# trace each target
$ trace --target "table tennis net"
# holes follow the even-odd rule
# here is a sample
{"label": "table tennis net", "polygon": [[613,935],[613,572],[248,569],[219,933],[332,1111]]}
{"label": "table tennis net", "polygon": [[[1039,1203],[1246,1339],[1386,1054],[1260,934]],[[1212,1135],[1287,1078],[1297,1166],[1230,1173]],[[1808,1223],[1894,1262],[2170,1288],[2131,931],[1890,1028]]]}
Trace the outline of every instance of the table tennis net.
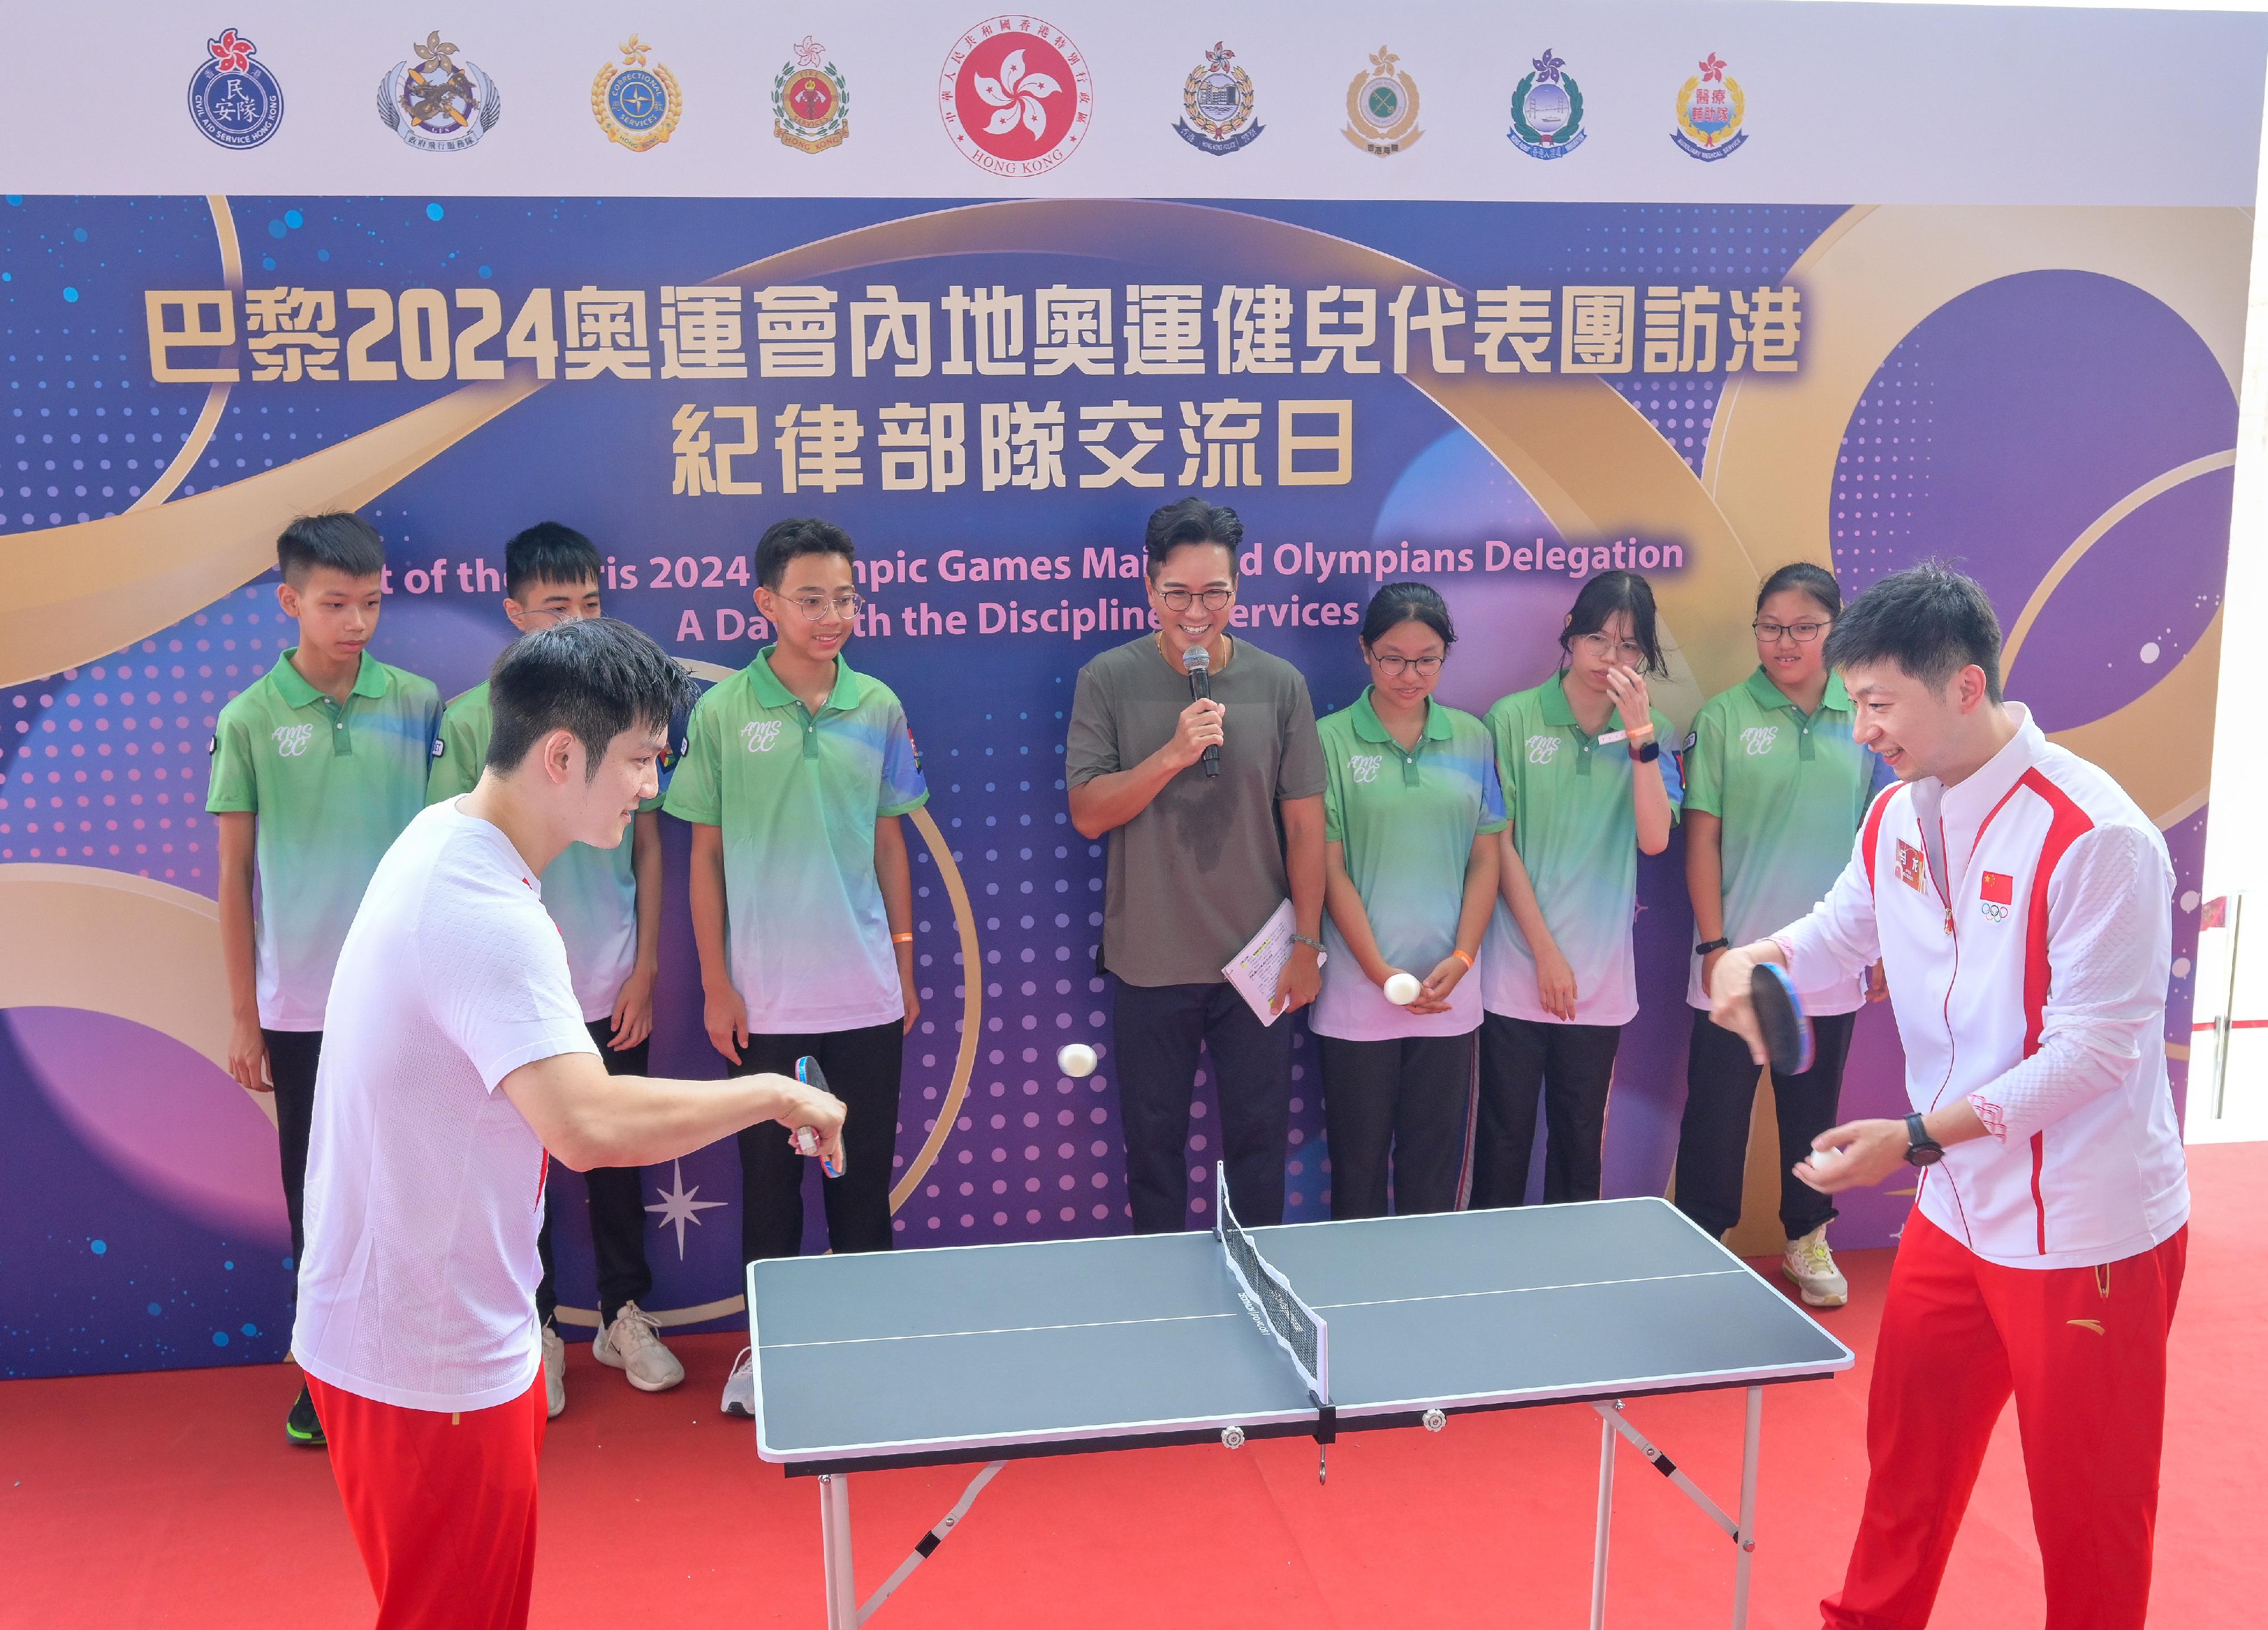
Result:
{"label": "table tennis net", "polygon": [[1282,1274],[1263,1258],[1233,1213],[1223,1163],[1218,1170],[1216,1236],[1243,1300],[1299,1369],[1318,1406],[1329,1404],[1327,1323],[1296,1294]]}

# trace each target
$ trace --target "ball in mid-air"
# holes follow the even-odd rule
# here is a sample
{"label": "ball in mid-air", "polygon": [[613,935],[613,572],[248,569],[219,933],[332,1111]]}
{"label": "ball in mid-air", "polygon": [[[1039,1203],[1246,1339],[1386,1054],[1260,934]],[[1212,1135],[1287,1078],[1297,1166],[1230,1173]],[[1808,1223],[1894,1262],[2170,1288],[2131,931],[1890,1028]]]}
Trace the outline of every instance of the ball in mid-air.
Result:
{"label": "ball in mid-air", "polygon": [[1064,1075],[1075,1077],[1083,1077],[1093,1074],[1097,1067],[1097,1055],[1093,1047],[1084,1044],[1072,1043],[1064,1046],[1058,1053],[1058,1066]]}

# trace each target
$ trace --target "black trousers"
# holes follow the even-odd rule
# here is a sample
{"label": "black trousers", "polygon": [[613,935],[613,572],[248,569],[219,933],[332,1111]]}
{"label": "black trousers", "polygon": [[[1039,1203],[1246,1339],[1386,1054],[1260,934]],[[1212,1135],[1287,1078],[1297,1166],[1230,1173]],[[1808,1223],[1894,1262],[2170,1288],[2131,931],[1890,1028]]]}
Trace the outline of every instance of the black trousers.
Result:
{"label": "black trousers", "polygon": [[[1705,1012],[1696,1010],[1688,1067],[1688,1093],[1682,1120],[1675,1170],[1676,1203],[1697,1225],[1719,1237],[1740,1219],[1754,1098],[1760,1074],[1743,1039],[1714,1024]],[[1792,1169],[1819,1134],[1837,1124],[1840,1087],[1857,1015],[1814,1016],[1815,1059],[1811,1068],[1799,1075],[1773,1079],[1780,1154],[1780,1218],[1788,1239],[1800,1238],[1838,1215],[1830,1199],[1793,1176]]]}
{"label": "black trousers", "polygon": [[[653,1284],[644,1250],[645,1223],[641,1170],[631,1168],[595,1168],[584,1173],[601,1324],[609,1325],[625,1302],[643,1302]],[[614,1024],[611,1017],[589,1022],[587,1027],[610,1076],[649,1075],[649,1039],[619,1052],[608,1046]],[[536,1296],[540,1323],[551,1323],[556,1305],[551,1235],[556,1189],[549,1178],[546,1186],[546,1211],[538,1240],[542,1272]]]}
{"label": "black trousers", "polygon": [[1390,1169],[1392,1210],[1402,1215],[1454,1210],[1457,1204],[1468,1112],[1471,1103],[1475,1034],[1355,1041],[1319,1036],[1331,1173],[1331,1215],[1334,1220],[1381,1216],[1388,1213]]}
{"label": "black trousers", "polygon": [[323,1036],[321,1032],[276,1031],[261,1028],[268,1055],[277,1124],[282,1184],[285,1200],[295,1269],[304,1252],[304,1187],[317,1077]]}
{"label": "black trousers", "polygon": [[[750,1035],[740,1065],[727,1067],[733,1077],[767,1071],[793,1076],[799,1058],[815,1057],[832,1092],[848,1106],[843,1135],[844,1174],[821,1181],[829,1246],[836,1253],[888,1250],[893,1243],[889,1197],[897,1133],[903,1052],[902,1021],[841,1032],[796,1035]],[[744,1128],[737,1135],[743,1184],[743,1260],[801,1254],[804,1230],[802,1184],[807,1159],[791,1145],[786,1129],[774,1121]]]}
{"label": "black trousers", "polygon": [[1485,1012],[1480,1032],[1479,1093],[1471,1203],[1476,1209],[1523,1204],[1533,1149],[1539,1096],[1543,1101],[1545,1134],[1543,1203],[1588,1200],[1601,1198],[1602,1143],[1609,1094],[1621,1031],[1619,1026],[1537,1022]]}
{"label": "black trousers", "polygon": [[1283,1222],[1289,1147],[1292,1025],[1288,1019],[1264,1026],[1233,987],[1226,982],[1138,988],[1119,981],[1116,998],[1114,1035],[1133,1230],[1138,1233],[1171,1232],[1188,1227],[1190,1110],[1201,1046],[1212,1054],[1221,1120],[1219,1142],[1235,1215],[1247,1226],[1271,1226]]}

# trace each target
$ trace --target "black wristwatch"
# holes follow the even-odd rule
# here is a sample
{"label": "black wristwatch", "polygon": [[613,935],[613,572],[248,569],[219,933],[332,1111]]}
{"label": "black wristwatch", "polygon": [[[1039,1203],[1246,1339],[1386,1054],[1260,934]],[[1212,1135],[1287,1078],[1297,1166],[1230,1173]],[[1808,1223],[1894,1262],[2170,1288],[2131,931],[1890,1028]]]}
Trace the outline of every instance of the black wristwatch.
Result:
{"label": "black wristwatch", "polygon": [[1904,1118],[1910,1142],[1904,1158],[1907,1164],[1918,1167],[1933,1166],[1941,1161],[1945,1152],[1942,1146],[1929,1136],[1926,1129],[1923,1114],[1911,1113]]}
{"label": "black wristwatch", "polygon": [[1721,937],[1698,943],[1695,949],[1695,955],[1705,957],[1718,951],[1728,949],[1730,944],[1729,939]]}
{"label": "black wristwatch", "polygon": [[1638,763],[1653,763],[1660,758],[1660,748],[1658,741],[1649,739],[1631,754],[1633,759]]}

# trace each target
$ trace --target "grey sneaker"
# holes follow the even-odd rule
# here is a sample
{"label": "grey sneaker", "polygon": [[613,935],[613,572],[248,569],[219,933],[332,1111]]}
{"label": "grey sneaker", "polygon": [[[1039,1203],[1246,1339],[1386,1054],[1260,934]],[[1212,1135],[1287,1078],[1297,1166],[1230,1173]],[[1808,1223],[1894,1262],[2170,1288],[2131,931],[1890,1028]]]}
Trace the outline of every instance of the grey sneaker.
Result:
{"label": "grey sneaker", "polygon": [[751,1349],[743,1348],[737,1357],[723,1391],[719,1406],[724,1413],[751,1419],[754,1415],[755,1385]]}
{"label": "grey sneaker", "polygon": [[1798,1287],[1802,1301],[1808,1305],[1821,1308],[1842,1307],[1847,1303],[1848,1283],[1837,1268],[1824,1238],[1824,1224],[1801,1237],[1787,1242],[1784,1250],[1782,1270]]}
{"label": "grey sneaker", "polygon": [[593,1342],[593,1354],[600,1362],[623,1370],[630,1384],[638,1390],[652,1393],[671,1389],[683,1382],[684,1371],[681,1362],[659,1339],[657,1320],[633,1303],[625,1303],[611,1324],[601,1329]]}
{"label": "grey sneaker", "polygon": [[547,1418],[556,1419],[567,1406],[564,1383],[565,1349],[563,1340],[551,1325],[546,1323],[541,1329],[542,1365],[547,1394]]}

